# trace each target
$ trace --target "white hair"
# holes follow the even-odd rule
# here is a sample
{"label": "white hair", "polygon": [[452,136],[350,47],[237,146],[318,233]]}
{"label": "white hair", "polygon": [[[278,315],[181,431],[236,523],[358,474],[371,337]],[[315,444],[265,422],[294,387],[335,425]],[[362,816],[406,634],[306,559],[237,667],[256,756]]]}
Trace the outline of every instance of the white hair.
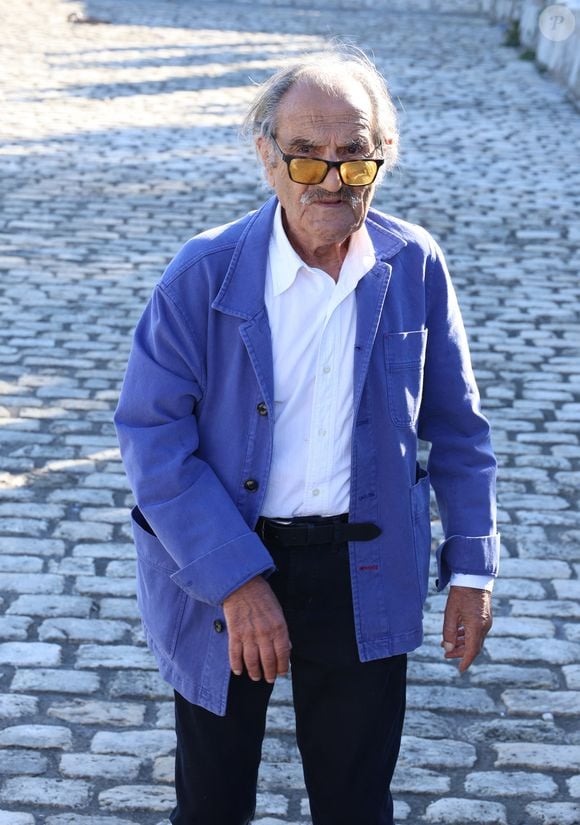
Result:
{"label": "white hair", "polygon": [[259,87],[258,93],[243,123],[242,130],[243,134],[271,138],[276,136],[277,118],[280,104],[284,96],[295,83],[302,80],[312,83],[331,94],[336,94],[340,89],[341,80],[345,78],[357,80],[366,91],[371,102],[373,116],[372,133],[376,146],[382,146],[385,163],[380,172],[392,170],[397,162],[399,139],[397,123],[397,113],[384,78],[373,63],[364,52],[355,46],[345,44],[332,45],[322,52],[307,55],[279,70]]}

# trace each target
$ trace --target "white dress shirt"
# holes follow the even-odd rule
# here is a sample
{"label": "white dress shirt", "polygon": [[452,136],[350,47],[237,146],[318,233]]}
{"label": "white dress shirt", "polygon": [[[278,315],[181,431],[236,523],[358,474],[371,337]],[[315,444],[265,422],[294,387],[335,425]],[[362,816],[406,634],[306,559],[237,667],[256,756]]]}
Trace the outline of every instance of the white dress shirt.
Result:
{"label": "white dress shirt", "polygon": [[[348,512],[350,496],[351,436],[353,424],[353,366],[356,325],[356,306],[355,289],[359,281],[376,264],[374,249],[365,224],[351,236],[348,251],[336,282],[325,271],[306,265],[291,245],[283,228],[281,208],[277,206],[269,248],[265,292],[265,300],[271,332],[273,353],[275,418],[272,462],[262,515],[271,518],[287,518],[311,515],[335,515]],[[491,589],[489,577],[453,574],[451,584]]]}

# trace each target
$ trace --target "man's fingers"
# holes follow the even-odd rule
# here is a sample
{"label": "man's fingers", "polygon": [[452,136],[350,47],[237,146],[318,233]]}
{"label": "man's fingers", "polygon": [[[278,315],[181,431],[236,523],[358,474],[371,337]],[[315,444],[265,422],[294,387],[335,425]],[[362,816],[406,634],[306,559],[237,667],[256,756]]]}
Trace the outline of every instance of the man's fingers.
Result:
{"label": "man's fingers", "polygon": [[273,643],[277,665],[276,667],[277,675],[284,676],[288,674],[291,646],[287,633],[274,639]]}
{"label": "man's fingers", "polygon": [[233,673],[237,676],[241,675],[243,671],[243,648],[240,640],[234,639],[230,635],[229,644],[229,655],[230,667]]}
{"label": "man's fingers", "polygon": [[249,677],[254,681],[259,681],[262,677],[262,671],[260,663],[261,656],[260,653],[260,649],[255,644],[247,643],[243,645],[243,658]]}
{"label": "man's fingers", "polygon": [[459,671],[464,672],[472,663],[481,651],[483,644],[483,636],[480,634],[475,634],[467,633],[465,644],[463,651],[462,660],[459,665]]}

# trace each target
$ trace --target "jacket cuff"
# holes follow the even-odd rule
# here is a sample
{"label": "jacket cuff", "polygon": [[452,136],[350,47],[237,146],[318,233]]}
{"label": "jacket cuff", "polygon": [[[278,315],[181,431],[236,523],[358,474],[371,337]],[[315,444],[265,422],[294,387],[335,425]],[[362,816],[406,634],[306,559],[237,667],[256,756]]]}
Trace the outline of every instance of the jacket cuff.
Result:
{"label": "jacket cuff", "polygon": [[218,606],[234,591],[258,575],[274,571],[275,566],[272,558],[259,538],[255,533],[249,532],[214,549],[209,553],[195,560],[173,574],[170,578],[194,599]]}
{"label": "jacket cuff", "polygon": [[449,537],[439,545],[436,552],[438,575],[436,582],[437,591],[443,590],[449,583],[452,573],[456,573],[496,577],[498,573],[500,549],[500,533],[492,535],[476,537],[453,535]]}

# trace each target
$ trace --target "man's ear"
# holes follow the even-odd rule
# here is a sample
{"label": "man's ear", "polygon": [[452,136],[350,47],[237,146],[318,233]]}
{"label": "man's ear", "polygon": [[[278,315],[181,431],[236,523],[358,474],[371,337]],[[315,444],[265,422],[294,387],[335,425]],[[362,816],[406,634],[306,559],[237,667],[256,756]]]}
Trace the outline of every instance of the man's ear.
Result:
{"label": "man's ear", "polygon": [[272,148],[269,139],[261,134],[255,139],[256,149],[261,159],[268,184],[274,188],[274,182],[272,156]]}

